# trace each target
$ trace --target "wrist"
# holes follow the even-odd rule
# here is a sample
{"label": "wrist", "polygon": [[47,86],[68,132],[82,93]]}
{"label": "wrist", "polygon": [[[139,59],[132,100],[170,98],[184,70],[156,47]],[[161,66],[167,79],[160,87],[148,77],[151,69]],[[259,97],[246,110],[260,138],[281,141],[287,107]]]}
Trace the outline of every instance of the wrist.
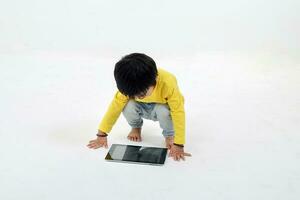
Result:
{"label": "wrist", "polygon": [[182,144],[178,144],[174,143],[172,144],[178,147],[182,147],[183,149],[184,145]]}
{"label": "wrist", "polygon": [[109,135],[107,134],[106,133],[99,130],[98,129],[98,133],[95,135],[98,137],[107,137]]}

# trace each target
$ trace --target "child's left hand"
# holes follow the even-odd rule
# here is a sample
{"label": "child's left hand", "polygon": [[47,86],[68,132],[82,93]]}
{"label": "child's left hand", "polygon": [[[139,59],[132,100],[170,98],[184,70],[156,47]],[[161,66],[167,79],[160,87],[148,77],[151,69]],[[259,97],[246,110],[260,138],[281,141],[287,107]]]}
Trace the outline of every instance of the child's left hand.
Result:
{"label": "child's left hand", "polygon": [[173,157],[174,160],[179,161],[181,160],[179,159],[185,160],[185,156],[189,156],[190,158],[191,154],[189,153],[184,152],[184,147],[176,146],[177,145],[172,145],[171,149],[170,147],[169,157]]}

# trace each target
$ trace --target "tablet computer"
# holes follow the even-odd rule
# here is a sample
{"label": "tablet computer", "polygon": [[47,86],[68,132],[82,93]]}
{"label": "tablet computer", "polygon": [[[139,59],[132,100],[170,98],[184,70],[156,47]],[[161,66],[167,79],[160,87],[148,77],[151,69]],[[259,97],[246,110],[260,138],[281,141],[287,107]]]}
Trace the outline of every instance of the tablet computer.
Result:
{"label": "tablet computer", "polygon": [[163,165],[165,161],[167,153],[167,148],[152,147],[148,147],[131,145],[116,144],[112,144],[112,145],[107,154],[105,158],[105,160],[110,161],[122,162],[131,163],[143,164],[158,165]]}

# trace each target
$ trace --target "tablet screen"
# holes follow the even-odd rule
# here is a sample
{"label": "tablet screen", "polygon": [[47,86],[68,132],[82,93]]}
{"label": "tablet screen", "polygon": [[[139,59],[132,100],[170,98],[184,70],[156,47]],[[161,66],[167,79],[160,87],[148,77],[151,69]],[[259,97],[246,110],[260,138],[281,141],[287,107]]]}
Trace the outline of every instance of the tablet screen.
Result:
{"label": "tablet screen", "polygon": [[105,159],[109,161],[130,162],[134,163],[151,164],[161,165],[164,164],[166,157],[167,152],[167,148],[149,147],[148,147],[129,145],[113,144],[105,158]]}

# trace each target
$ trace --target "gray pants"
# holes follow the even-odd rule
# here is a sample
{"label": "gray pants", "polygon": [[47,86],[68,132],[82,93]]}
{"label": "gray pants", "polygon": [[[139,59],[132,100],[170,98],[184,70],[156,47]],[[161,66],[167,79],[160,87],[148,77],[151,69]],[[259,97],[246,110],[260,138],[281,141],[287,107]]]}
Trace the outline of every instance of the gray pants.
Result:
{"label": "gray pants", "polygon": [[151,120],[155,121],[159,121],[160,126],[163,130],[162,133],[164,137],[173,136],[174,136],[174,132],[172,119],[171,118],[169,106],[166,104],[150,103],[146,103],[138,102],[133,100],[129,100],[127,104],[124,108],[123,110],[123,114],[129,124],[132,128],[141,128],[143,124],[143,120],[142,118]]}

